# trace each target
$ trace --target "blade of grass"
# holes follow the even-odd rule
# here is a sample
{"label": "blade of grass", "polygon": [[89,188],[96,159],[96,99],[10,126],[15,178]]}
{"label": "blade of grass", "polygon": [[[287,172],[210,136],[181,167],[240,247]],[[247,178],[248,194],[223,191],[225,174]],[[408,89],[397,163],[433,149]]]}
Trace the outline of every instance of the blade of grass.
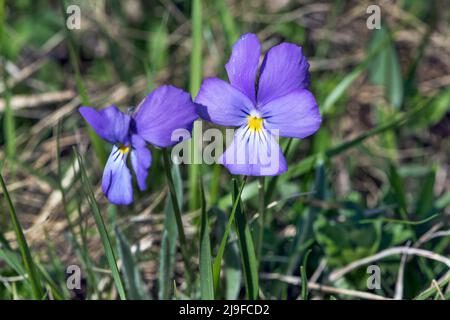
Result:
{"label": "blade of grass", "polygon": [[256,258],[254,245],[253,243],[253,239],[241,201],[238,197],[239,192],[236,180],[234,180],[234,189],[233,193],[234,197],[234,201],[238,200],[238,205],[236,209],[235,226],[239,243],[242,267],[243,267],[246,290],[247,299],[254,300],[258,299],[259,293],[258,270],[258,263]]}
{"label": "blade of grass", "polygon": [[311,252],[311,250],[307,250],[309,251],[305,254],[303,261],[303,265],[302,265],[300,270],[301,278],[301,286],[302,284],[301,290],[301,294],[302,300],[308,300],[308,282],[306,270],[308,258]]}
{"label": "blade of grass", "polygon": [[23,233],[21,225],[16,213],[14,206],[10,197],[5,183],[3,177],[0,172],[0,183],[10,214],[11,222],[12,222],[18,245],[22,258],[25,269],[28,275],[28,280],[30,283],[32,290],[32,294],[33,298],[38,300],[42,299],[44,295],[44,291],[34,262],[25,237]]}
{"label": "blade of grass", "polygon": [[[193,98],[196,96],[201,84],[202,76],[202,5],[201,0],[193,0],[192,3],[191,13],[192,27],[192,45],[190,63],[190,92]],[[192,138],[190,142],[191,146],[190,150],[192,163],[189,167],[189,187],[190,193],[189,206],[190,210],[194,210],[198,208],[199,204],[198,189],[198,178],[200,167],[196,162],[198,158],[198,151],[196,145],[197,138],[200,128],[199,129],[200,121],[195,121],[192,133]]]}
{"label": "blade of grass", "polygon": [[386,35],[378,44],[373,50],[371,50],[367,56],[352,72],[345,76],[329,95],[326,98],[321,108],[322,115],[325,115],[331,112],[335,104],[339,99],[364,70],[366,70],[373,58],[381,52],[391,41],[391,35]]}
{"label": "blade of grass", "polygon": [[415,214],[420,217],[422,217],[431,211],[433,206],[434,198],[434,189],[436,173],[437,169],[434,165],[426,176],[424,181],[422,183],[421,189],[418,195],[418,197],[415,210]]}
{"label": "blade of grass", "polygon": [[389,180],[396,198],[399,203],[400,207],[400,213],[403,219],[407,221],[407,214],[408,210],[406,200],[406,196],[403,185],[403,182],[395,166],[391,163],[390,165],[389,176]]}
{"label": "blade of grass", "polygon": [[387,218],[371,219],[363,219],[359,221],[359,223],[364,224],[369,223],[384,222],[391,223],[395,223],[409,225],[420,225],[425,223],[441,215],[439,214],[434,214],[422,220],[416,221],[403,220]]}
{"label": "blade of grass", "polygon": [[104,223],[103,218],[98,207],[93,190],[86,171],[83,158],[75,148],[74,151],[77,156],[82,178],[82,182],[87,195],[89,204],[90,204],[95,222],[100,235],[101,240],[105,253],[110,269],[112,273],[113,279],[118,292],[119,296],[122,300],[126,300],[126,296],[123,283],[117,265],[116,259],[106,227]]}
{"label": "blade of grass", "polygon": [[[429,286],[431,287],[424,291],[416,297],[415,296],[414,300],[424,300],[429,298],[438,292],[436,286]],[[450,274],[448,273],[447,272],[447,277],[442,281],[438,283],[438,287],[443,290],[448,283],[450,283]]]}
{"label": "blade of grass", "polygon": [[[75,80],[77,89],[80,96],[81,104],[85,106],[89,106],[91,105],[89,97],[85,86],[83,82],[79,66],[78,59],[76,51],[76,45],[74,37],[72,32],[66,28],[65,28],[68,41],[69,57],[72,68],[74,72]],[[102,168],[106,164],[107,156],[102,139],[97,135],[93,129],[89,125],[88,129],[88,133],[96,155],[100,165]],[[64,19],[64,26],[67,19],[67,14],[65,9],[67,6],[65,0],[61,0],[61,7]]]}
{"label": "blade of grass", "polygon": [[[4,45],[5,43],[4,38],[6,22],[5,0],[0,0],[0,54],[4,59],[2,64],[3,70],[4,95],[5,105],[4,117],[3,121],[5,142],[6,146],[6,154],[8,158],[14,159],[16,154],[16,143],[15,122],[13,110],[10,103],[11,96],[11,92],[8,83],[8,73],[6,69],[6,57]],[[12,164],[14,165],[14,161]]]}
{"label": "blade of grass", "polygon": [[[159,294],[158,292],[159,299],[166,300],[170,299],[173,294],[173,274],[177,241],[178,237],[177,231],[176,220],[170,193],[166,199],[164,210],[165,214],[164,229],[162,236],[160,254],[159,277]],[[181,175],[178,164],[172,167],[172,179],[174,180],[175,190],[177,197],[178,204],[181,208],[183,201],[183,188]]]}
{"label": "blade of grass", "polygon": [[148,299],[148,297],[145,290],[145,286],[138,266],[132,253],[130,246],[128,242],[117,226],[116,225],[114,229],[116,236],[119,256],[121,260],[122,264],[123,272],[125,283],[127,289],[128,297],[133,300],[143,300]]}
{"label": "blade of grass", "polygon": [[229,234],[232,226],[234,222],[235,214],[247,179],[246,175],[242,182],[237,195],[234,201],[228,222],[217,253],[213,266],[213,281],[216,294],[219,288],[219,283],[222,259],[228,239]]}
{"label": "blade of grass", "polygon": [[201,178],[199,182],[200,187],[201,205],[201,215],[200,238],[200,250],[199,254],[200,272],[200,282],[201,300],[214,300],[214,292],[213,277],[211,261],[212,261],[210,238],[209,234],[210,234],[209,228],[208,215],[206,209],[206,202],[204,190]]}
{"label": "blade of grass", "polygon": [[189,291],[193,280],[193,275],[190,263],[190,258],[187,240],[185,234],[182,220],[182,216],[179,204],[178,204],[175,187],[171,173],[170,157],[167,149],[163,149],[163,155],[164,167],[166,174],[167,181],[169,185],[169,190],[171,195],[172,205],[174,209],[176,223],[178,230],[178,234],[180,242],[180,247],[185,267],[186,279],[188,285]]}
{"label": "blade of grass", "polygon": [[424,108],[430,104],[432,98],[419,105],[419,106],[404,113],[400,112],[394,115],[393,118],[378,126],[361,134],[352,140],[342,142],[336,146],[329,149],[323,154],[314,154],[307,157],[298,163],[290,166],[289,170],[286,174],[287,178],[292,178],[297,177],[311,170],[315,167],[317,161],[322,159],[323,160],[329,159],[340,154],[349,149],[358,145],[367,139],[389,130],[401,127],[420,113]]}
{"label": "blade of grass", "polygon": [[224,0],[215,0],[214,2],[216,6],[220,16],[223,29],[227,39],[228,45],[231,48],[232,45],[237,41],[239,37],[239,33],[238,31],[234,20],[227,5]]}

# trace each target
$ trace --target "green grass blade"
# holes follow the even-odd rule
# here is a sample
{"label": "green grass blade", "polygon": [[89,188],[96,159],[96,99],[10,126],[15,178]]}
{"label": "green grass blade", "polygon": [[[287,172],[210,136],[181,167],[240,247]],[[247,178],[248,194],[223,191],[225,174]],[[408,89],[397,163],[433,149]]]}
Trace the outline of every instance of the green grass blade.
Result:
{"label": "green grass blade", "polygon": [[[192,98],[196,96],[201,84],[202,78],[202,5],[201,0],[193,0],[192,3],[191,13],[192,25],[192,48],[190,62],[190,75],[189,88]],[[193,210],[197,209],[199,205],[198,186],[198,180],[200,165],[195,163],[195,160],[198,156],[198,151],[196,146],[196,142],[201,140],[196,138],[199,134],[199,125],[200,121],[195,121],[192,133],[192,139],[190,140],[192,164],[189,167],[189,185],[190,191],[189,208]]]}
{"label": "green grass blade", "polygon": [[393,118],[378,126],[361,134],[352,140],[342,142],[336,146],[327,150],[324,154],[314,154],[307,157],[298,163],[290,166],[289,170],[286,174],[288,178],[292,178],[297,177],[313,169],[317,161],[321,159],[324,160],[329,159],[342,153],[360,144],[369,138],[375,136],[392,129],[401,127],[416,116],[430,103],[428,101],[422,104],[418,107],[404,113],[398,112]]}
{"label": "green grass blade", "polygon": [[6,148],[6,153],[7,157],[11,158],[15,158],[16,150],[16,139],[15,124],[14,113],[10,102],[11,98],[11,93],[10,89],[8,85],[8,73],[6,69],[6,50],[4,46],[5,42],[4,38],[6,23],[6,9],[5,0],[0,0],[0,54],[4,59],[2,64],[2,68],[4,88],[4,97],[5,107],[3,123],[4,129],[4,133]]}
{"label": "green grass blade", "polygon": [[302,284],[301,290],[301,294],[302,300],[307,300],[308,298],[308,282],[307,275],[306,271],[308,258],[311,252],[311,250],[307,250],[309,251],[305,254],[303,261],[303,265],[302,265],[300,270],[301,278],[301,286]]}
{"label": "green grass blade", "polygon": [[[84,84],[81,74],[78,60],[78,56],[76,50],[76,44],[73,33],[73,32],[65,28],[67,32],[66,33],[68,40],[69,57],[71,65],[73,70],[77,89],[80,96],[81,104],[85,106],[91,106],[91,105],[87,90]],[[88,127],[88,133],[95,152],[100,165],[102,168],[106,164],[107,156],[102,139],[99,137],[91,127]],[[61,7],[64,19],[64,25],[68,18],[66,11],[67,5],[65,0],[61,0]]]}
{"label": "green grass blade", "polygon": [[190,291],[191,287],[194,277],[191,266],[190,261],[190,251],[189,245],[186,238],[183,225],[181,208],[178,203],[176,197],[176,191],[175,186],[171,172],[171,162],[169,153],[167,149],[163,149],[163,155],[164,167],[168,184],[175,216],[176,224],[178,232],[180,247],[185,268],[186,281],[188,285],[188,291]]}
{"label": "green grass blade", "polygon": [[437,170],[435,166],[433,166],[429,173],[426,176],[424,181],[423,181],[421,189],[418,195],[417,200],[415,212],[419,217],[422,217],[432,210],[433,206],[434,194],[434,187],[435,183],[436,171]]}
{"label": "green grass blade", "polygon": [[[416,297],[415,296],[414,300],[424,300],[429,298],[438,292],[436,287],[432,285],[431,287],[424,291]],[[447,277],[447,278],[437,284],[440,290],[444,290],[445,286],[449,283],[450,283],[450,276]],[[449,275],[448,272],[447,275]]]}
{"label": "green grass blade", "polygon": [[431,216],[421,220],[417,221],[404,220],[387,218],[369,219],[363,219],[358,222],[362,224],[371,223],[383,222],[390,223],[394,223],[408,225],[420,225],[432,220],[441,215],[439,214],[433,214]]}
{"label": "green grass blade", "polygon": [[400,206],[400,211],[402,218],[406,220],[407,219],[407,215],[408,209],[407,207],[406,196],[403,185],[403,182],[397,170],[393,164],[390,164],[389,175],[389,180],[395,196]]}
{"label": "green grass blade", "polygon": [[33,298],[39,300],[43,298],[44,294],[44,290],[41,283],[36,267],[31,255],[26,239],[24,235],[13,204],[8,192],[7,188],[2,175],[0,173],[0,182],[7,204],[10,214],[11,222],[12,222],[18,245],[28,277],[32,290]]}
{"label": "green grass blade", "polygon": [[253,243],[253,239],[242,204],[239,198],[238,199],[239,191],[238,186],[236,181],[234,181],[234,200],[239,202],[236,210],[235,225],[240,249],[241,261],[243,269],[246,289],[246,295],[248,299],[254,300],[258,299],[259,293],[258,270],[258,263],[256,258],[254,245]]}
{"label": "green grass blade", "polygon": [[200,264],[200,278],[201,300],[214,300],[214,292],[213,277],[211,261],[212,257],[211,253],[210,234],[209,227],[208,216],[206,208],[206,202],[203,185],[202,181],[200,180],[201,210],[200,242],[199,262]]}
{"label": "green grass blade", "polygon": [[219,13],[221,20],[222,25],[226,36],[229,47],[231,47],[239,38],[239,33],[232,15],[225,1],[226,0],[215,0],[215,4]]}
{"label": "green grass blade", "polygon": [[391,105],[398,109],[401,107],[403,100],[403,78],[397,52],[393,43],[391,34],[386,24],[379,29],[376,29],[372,34],[372,38],[370,42],[370,48],[375,49],[387,38],[390,39],[389,43],[372,59],[369,66],[369,70],[372,82],[377,85],[383,86],[385,88],[387,99]]}
{"label": "green grass blade", "polygon": [[77,157],[82,177],[82,182],[88,197],[88,201],[91,207],[94,219],[98,230],[100,235],[101,240],[105,253],[119,296],[122,300],[126,300],[126,296],[123,283],[117,265],[116,259],[106,227],[104,223],[103,218],[98,207],[91,184],[88,178],[83,159],[81,155],[75,150]]}
{"label": "green grass blade", "polygon": [[[176,245],[178,237],[176,223],[176,219],[170,193],[166,199],[164,210],[165,214],[164,229],[162,236],[160,254],[159,277],[158,281],[159,287],[159,291],[158,293],[159,299],[167,300],[171,298],[173,293],[173,274],[176,250]],[[172,176],[174,182],[175,190],[179,207],[181,207],[183,200],[183,187],[181,175],[178,165],[174,165],[171,170]]]}
{"label": "green grass blade", "polygon": [[222,259],[228,239],[229,234],[234,221],[235,215],[247,178],[248,177],[244,177],[240,187],[237,195],[234,201],[228,222],[223,236],[213,265],[213,281],[216,294],[218,292],[219,284]]}
{"label": "green grass blade", "polygon": [[122,266],[125,283],[127,289],[128,297],[133,300],[143,300],[148,299],[148,297],[145,290],[145,286],[137,263],[136,262],[128,242],[117,226],[115,226],[114,230],[116,236],[119,256],[122,262]]}
{"label": "green grass blade", "polygon": [[336,103],[343,95],[351,85],[358,77],[364,70],[366,70],[369,64],[376,55],[381,51],[389,44],[391,40],[391,36],[385,36],[377,45],[376,47],[371,50],[366,58],[350,73],[343,78],[340,82],[326,98],[321,108],[322,115],[325,115],[331,112]]}

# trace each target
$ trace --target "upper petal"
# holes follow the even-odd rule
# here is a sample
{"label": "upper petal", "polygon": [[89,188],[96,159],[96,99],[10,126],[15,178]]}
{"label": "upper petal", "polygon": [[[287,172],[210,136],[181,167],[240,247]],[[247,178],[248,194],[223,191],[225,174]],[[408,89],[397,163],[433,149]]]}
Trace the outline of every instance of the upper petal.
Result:
{"label": "upper petal", "polygon": [[197,108],[197,112],[201,118],[219,125],[228,126],[239,126],[245,123],[247,115],[254,109],[254,104],[246,95],[223,80],[216,78],[209,78],[204,81],[196,98]]}
{"label": "upper petal", "polygon": [[258,88],[257,99],[259,105],[264,105],[272,100],[287,94],[294,90],[309,87],[309,64],[302,52],[302,48],[296,45],[288,43],[283,43],[273,47],[267,52],[262,65]]}
{"label": "upper petal", "polygon": [[127,205],[133,202],[133,198],[132,178],[130,172],[126,165],[127,152],[123,152],[116,146],[114,146],[106,164],[103,175],[102,184],[102,190],[111,203],[121,205]]}
{"label": "upper petal", "polygon": [[263,129],[258,132],[252,131],[245,125],[237,130],[232,143],[226,150],[223,155],[219,157],[219,163],[223,164],[232,174],[238,174],[254,176],[275,176],[287,171],[287,166],[286,161],[278,144],[273,136],[267,131]]}
{"label": "upper petal", "polygon": [[261,50],[261,45],[255,34],[245,34],[233,45],[232,54],[226,66],[227,73],[231,84],[247,95],[255,104],[256,101],[255,89],[257,70],[258,72],[259,61]]}
{"label": "upper petal", "polygon": [[322,120],[320,112],[314,97],[312,93],[305,89],[301,89],[271,101],[267,104],[259,108],[260,113],[264,119],[264,127],[270,130],[278,130],[280,136],[288,137],[303,138],[315,133],[319,128]]}
{"label": "upper petal", "polygon": [[97,112],[94,108],[81,106],[79,111],[83,117],[100,137],[112,143],[118,143],[127,144],[129,139],[130,115],[121,112],[115,105],[112,105]]}
{"label": "upper petal", "polygon": [[146,189],[146,181],[149,167],[151,166],[152,160],[151,152],[146,145],[145,141],[141,137],[137,135],[133,135],[131,138],[132,143],[131,158],[131,163],[136,176],[137,182],[140,190],[142,191]]}
{"label": "upper petal", "polygon": [[146,97],[138,107],[134,117],[136,133],[148,142],[159,147],[167,147],[180,142],[172,140],[172,133],[178,129],[183,129],[192,130],[193,123],[198,117],[195,106],[189,94],[182,90],[172,86],[161,86]]}

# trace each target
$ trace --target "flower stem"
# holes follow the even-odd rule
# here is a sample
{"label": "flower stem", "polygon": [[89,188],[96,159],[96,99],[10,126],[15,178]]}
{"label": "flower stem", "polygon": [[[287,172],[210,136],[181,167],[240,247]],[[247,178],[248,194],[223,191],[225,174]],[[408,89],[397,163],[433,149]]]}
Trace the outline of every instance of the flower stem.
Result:
{"label": "flower stem", "polygon": [[169,187],[170,194],[178,231],[180,243],[180,247],[183,260],[185,266],[187,286],[188,286],[188,291],[192,282],[192,271],[190,266],[188,245],[185,234],[182,219],[181,212],[177,198],[175,187],[172,176],[171,171],[170,159],[169,154],[167,149],[163,149],[163,154],[164,166]]}
{"label": "flower stem", "polygon": [[261,253],[262,255],[263,237],[264,233],[265,215],[265,181],[264,176],[260,176],[262,177],[259,177],[258,186],[259,195],[258,204],[258,211],[259,215],[258,220],[258,232],[257,237],[258,235],[256,246],[256,252],[258,261],[260,261]]}

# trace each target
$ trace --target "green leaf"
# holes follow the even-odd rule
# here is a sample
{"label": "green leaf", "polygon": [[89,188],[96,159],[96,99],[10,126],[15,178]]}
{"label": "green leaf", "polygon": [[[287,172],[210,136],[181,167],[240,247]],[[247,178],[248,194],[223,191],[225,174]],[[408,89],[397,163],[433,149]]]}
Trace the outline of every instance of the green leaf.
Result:
{"label": "green leaf", "polygon": [[201,299],[206,300],[214,300],[214,292],[213,277],[211,261],[212,257],[211,252],[210,237],[208,217],[206,209],[206,203],[203,184],[200,178],[201,211],[200,243],[199,261],[200,265],[200,279]]}
{"label": "green leaf", "polygon": [[[159,294],[158,292],[159,299],[166,300],[171,298],[173,293],[173,274],[176,250],[176,246],[178,235],[174,210],[170,193],[166,199],[164,210],[165,214],[164,229],[162,236],[160,253],[159,276],[158,282],[159,284]],[[179,207],[181,207],[183,200],[183,188],[181,174],[178,165],[173,165],[171,172],[173,179]]]}
{"label": "green leaf", "polygon": [[228,223],[221,241],[213,266],[213,276],[215,292],[218,292],[219,283],[222,259],[228,239],[229,234],[234,221],[235,216],[243,191],[247,178],[248,177],[244,177],[240,187],[237,195],[234,200]]}
{"label": "green leaf", "polygon": [[389,176],[389,180],[395,196],[400,206],[400,212],[402,217],[406,220],[408,211],[407,206],[405,192],[403,186],[403,182],[394,165],[390,164]]}
{"label": "green leaf", "polygon": [[389,44],[382,49],[371,61],[369,67],[369,72],[372,82],[377,85],[384,86],[386,91],[388,100],[392,106],[398,109],[401,107],[403,100],[403,80],[400,66],[396,50],[392,40],[392,36],[386,24],[382,28],[374,30],[372,34],[373,34],[369,47],[371,51],[381,45],[386,38],[390,39]]}
{"label": "green leaf", "polygon": [[122,267],[125,283],[127,289],[128,297],[133,300],[142,300],[149,299],[145,289],[145,285],[143,280],[138,266],[132,253],[130,246],[128,242],[117,226],[114,228],[117,241],[118,250],[119,256],[122,262]]}
{"label": "green leaf", "polygon": [[286,174],[287,178],[294,178],[312,170],[318,160],[326,160],[338,155],[351,148],[357,146],[362,143],[367,139],[392,129],[401,127],[406,124],[423,110],[427,106],[428,101],[423,101],[419,106],[404,113],[400,112],[396,114],[389,120],[378,126],[363,133],[351,140],[342,142],[336,146],[329,149],[323,154],[321,153],[314,154],[307,157],[298,163],[290,166],[289,170]]}
{"label": "green leaf", "polygon": [[82,177],[82,183],[85,191],[87,195],[89,204],[91,208],[96,225],[100,235],[101,240],[105,253],[113,278],[116,287],[119,295],[122,300],[126,300],[126,296],[123,283],[117,265],[116,259],[107,230],[105,225],[97,203],[95,197],[93,189],[88,177],[85,167],[83,159],[76,149],[73,150],[77,156],[78,161]]}
{"label": "green leaf", "polygon": [[303,265],[302,265],[300,270],[301,278],[301,283],[302,285],[301,290],[301,294],[302,300],[307,300],[308,298],[308,282],[307,275],[306,271],[308,258],[311,252],[311,250],[307,250],[309,251],[305,254],[303,261]]}
{"label": "green leaf", "polygon": [[227,40],[229,47],[231,47],[239,38],[239,33],[236,26],[235,22],[225,1],[223,0],[215,0],[214,3],[218,9],[222,24]]}
{"label": "green leaf", "polygon": [[374,57],[384,50],[386,46],[390,43],[390,35],[384,35],[370,51],[367,57],[351,72],[342,79],[339,83],[329,94],[322,105],[321,110],[323,115],[330,113],[338,100],[340,99],[351,85],[358,77],[368,66]]}
{"label": "green leaf", "polygon": [[33,298],[39,300],[44,297],[44,290],[42,285],[34,262],[25,237],[19,220],[2,175],[0,173],[0,184],[7,203],[10,214],[11,221],[13,226],[17,241],[18,245],[22,258],[24,266],[28,276],[27,278],[30,283],[32,290]]}
{"label": "green leaf", "polygon": [[239,189],[236,180],[234,180],[234,201],[238,200],[238,204],[236,208],[235,226],[238,238],[242,265],[244,273],[244,277],[246,289],[246,295],[248,299],[253,300],[258,299],[259,293],[258,270],[258,263],[256,259],[255,250],[253,242],[253,239],[247,220],[242,204],[239,197]]}
{"label": "green leaf", "polygon": [[[201,84],[203,71],[202,73],[202,0],[193,0],[191,4],[192,38],[192,46],[190,60],[190,69],[189,90],[192,97],[196,96]],[[197,186],[200,167],[201,166],[194,161],[189,167],[189,186],[191,194],[189,200],[189,208],[193,210],[197,209],[199,201],[198,194],[198,186]],[[191,157],[195,160],[198,155],[198,149],[195,142],[200,140],[196,138],[200,134],[199,121],[195,121],[192,133],[193,139],[190,140],[190,145]]]}
{"label": "green leaf", "polygon": [[433,208],[434,194],[434,188],[436,172],[436,167],[433,167],[427,175],[421,185],[422,186],[418,195],[417,200],[415,213],[419,216],[423,216],[430,212]]}

